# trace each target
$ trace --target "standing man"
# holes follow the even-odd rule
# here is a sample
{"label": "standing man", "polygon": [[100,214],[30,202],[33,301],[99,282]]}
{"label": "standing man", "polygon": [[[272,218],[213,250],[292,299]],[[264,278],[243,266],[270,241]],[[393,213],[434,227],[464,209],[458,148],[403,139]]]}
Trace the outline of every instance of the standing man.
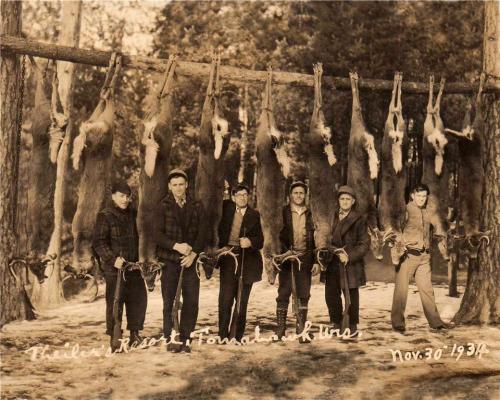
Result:
{"label": "standing man", "polygon": [[[112,186],[112,205],[104,209],[98,213],[93,237],[93,248],[100,260],[100,264],[106,283],[106,334],[112,336],[114,323],[113,314],[113,303],[118,271],[122,268],[125,261],[134,262],[138,261],[138,235],[136,227],[136,211],[129,206],[131,198],[131,190],[125,181],[115,181]],[[130,332],[130,345],[136,345],[143,341],[138,332],[143,329],[147,304],[147,295],[144,282],[139,270],[125,272],[119,306],[120,322],[123,314],[123,303],[126,307],[127,328]]]}
{"label": "standing man", "polygon": [[202,208],[199,203],[187,196],[188,180],[186,173],[179,169],[173,169],[168,176],[168,184],[169,194],[160,202],[161,214],[160,227],[156,234],[157,250],[157,255],[160,261],[164,263],[161,278],[163,305],[163,329],[165,339],[170,338],[172,331],[172,320],[171,316],[178,283],[180,276],[181,268],[185,268],[182,281],[182,306],[180,322],[180,338],[181,346],[171,348],[175,352],[190,352],[190,347],[188,341],[197,321],[200,283],[194,265],[197,255],[203,250],[205,237],[202,227]]}
{"label": "standing man", "polygon": [[[301,263],[300,271],[297,266],[294,266],[297,294],[300,304],[300,312],[302,321],[307,321],[308,303],[310,296],[311,280],[311,276],[319,273],[319,265],[314,263],[314,251],[315,247],[314,238],[314,226],[310,210],[306,207],[305,202],[306,195],[308,188],[304,182],[300,181],[296,181],[291,184],[289,192],[290,204],[283,208],[283,227],[280,233],[280,240],[283,252],[292,249],[299,252],[305,251],[304,255],[300,257]],[[276,334],[279,339],[285,336],[287,311],[292,290],[291,262],[283,264],[279,273],[279,284],[277,302],[277,325]],[[297,320],[297,334],[299,329],[299,325]]]}
{"label": "standing man", "polygon": [[414,276],[420,295],[425,315],[431,328],[436,329],[450,328],[450,326],[441,320],[435,301],[432,285],[430,259],[432,228],[440,239],[439,246],[442,253],[446,256],[446,236],[443,230],[437,214],[426,208],[427,200],[430,193],[428,186],[424,184],[417,184],[410,193],[411,201],[407,204],[405,218],[403,223],[402,236],[403,243],[406,247],[406,251],[396,269],[395,287],[393,299],[391,317],[393,329],[401,332],[405,332],[405,321],[404,314],[407,300],[408,288],[410,277]]}
{"label": "standing man", "polygon": [[325,298],[333,328],[340,331],[343,311],[342,305],[341,290],[343,286],[340,269],[346,264],[348,287],[350,297],[349,320],[349,328],[351,337],[356,334],[359,321],[359,287],[366,285],[366,276],[364,266],[364,257],[369,249],[369,238],[364,216],[357,212],[354,208],[356,198],[354,190],[348,186],[341,186],[338,191],[339,212],[335,214],[332,227],[332,246],[345,249],[338,256],[334,256],[325,273],[326,282],[325,289]]}
{"label": "standing man", "polygon": [[235,340],[241,341],[245,330],[247,306],[253,283],[261,280],[263,268],[260,251],[263,246],[263,235],[260,220],[260,214],[248,206],[250,190],[245,184],[238,184],[232,191],[232,201],[225,201],[223,205],[223,211],[218,230],[219,236],[219,247],[234,246],[238,257],[239,268],[236,272],[234,260],[228,256],[222,257],[220,261],[219,323],[219,338],[224,339],[228,338],[232,309],[237,299],[239,278],[243,268],[243,287],[241,295],[241,304],[236,323],[236,329]]}

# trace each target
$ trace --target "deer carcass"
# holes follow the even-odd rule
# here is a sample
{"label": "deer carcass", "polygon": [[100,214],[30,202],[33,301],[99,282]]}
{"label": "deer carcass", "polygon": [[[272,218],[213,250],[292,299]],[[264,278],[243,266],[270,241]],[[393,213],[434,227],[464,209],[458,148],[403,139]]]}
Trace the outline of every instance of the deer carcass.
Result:
{"label": "deer carcass", "polygon": [[384,243],[388,236],[400,233],[402,232],[401,222],[404,217],[406,208],[405,197],[405,189],[407,169],[406,166],[407,142],[406,127],[402,112],[401,92],[402,74],[397,72],[394,78],[394,83],[388,116],[385,125],[381,151],[381,190],[379,210],[380,223],[383,234],[382,238]]}
{"label": "deer carcass", "polygon": [[195,185],[196,191],[196,198],[203,205],[206,226],[207,246],[212,249],[218,246],[218,227],[222,214],[222,210],[224,186],[224,159],[229,145],[230,137],[227,120],[223,117],[219,103],[219,78],[220,56],[213,55],[208,87],[203,107],[198,139],[199,147],[199,153]]}
{"label": "deer carcass", "polygon": [[445,79],[441,79],[439,90],[435,105],[433,103],[434,76],[430,76],[429,97],[427,108],[427,113],[424,125],[424,129],[422,149],[423,167],[423,173],[422,182],[429,186],[430,192],[427,207],[430,212],[439,214],[437,221],[442,225],[436,229],[444,232],[446,224],[446,218],[448,211],[448,206],[449,164],[447,161],[446,146],[448,142],[444,132],[444,126],[440,114],[440,103],[444,89]]}
{"label": "deer carcass", "polygon": [[99,103],[90,118],[80,126],[80,134],[74,139],[72,156],[74,169],[78,169],[82,151],[85,159],[83,171],[79,185],[77,209],[72,224],[72,229],[74,245],[73,250],[73,267],[77,270],[88,270],[92,268],[93,264],[91,245],[93,232],[97,215],[104,204],[107,180],[111,172],[111,162],[114,126],[115,110],[114,87],[121,68],[121,59],[113,53]]}
{"label": "deer carcass", "polygon": [[52,82],[54,78],[54,70],[49,63],[44,71],[31,58],[36,80],[35,102],[31,117],[32,122],[30,132],[32,136],[32,145],[29,172],[28,199],[27,209],[28,219],[28,242],[29,252],[39,255],[43,255],[50,240],[51,233],[53,229],[53,202],[56,173],[56,167],[51,163],[49,158],[51,115],[51,100]]}
{"label": "deer carcass", "polygon": [[356,194],[356,209],[361,213],[367,215],[367,225],[371,240],[371,249],[377,259],[382,260],[382,249],[380,245],[382,235],[378,228],[377,216],[374,199],[374,185],[373,180],[377,178],[378,174],[379,161],[374,142],[374,137],[368,131],[363,120],[358,87],[358,73],[350,73],[351,84],[353,101],[352,106],[352,112],[351,127],[348,148],[348,159],[347,184],[355,190]]}
{"label": "deer carcass", "polygon": [[258,128],[256,136],[257,174],[256,189],[257,193],[257,203],[261,217],[261,221],[264,239],[263,251],[264,255],[264,266],[270,283],[274,284],[276,273],[271,261],[272,255],[279,254],[281,249],[279,234],[283,224],[282,210],[285,194],[285,179],[289,170],[289,161],[283,147],[283,137],[276,127],[273,113],[272,84],[272,71],[269,69],[265,89],[263,94],[262,109],[258,124]]}
{"label": "deer carcass", "polygon": [[333,150],[331,130],[326,125],[325,118],[322,109],[322,100],[321,87],[322,67],[321,63],[314,66],[315,86],[315,94],[314,107],[310,125],[310,130],[307,138],[308,144],[308,169],[310,192],[310,203],[312,215],[315,227],[315,243],[317,247],[324,248],[330,244],[331,234],[331,223],[335,209],[335,202],[334,202],[336,186],[339,182],[339,174],[338,169],[334,167],[337,161]]}
{"label": "deer carcass", "polygon": [[170,56],[167,65],[165,74],[158,92],[153,94],[150,99],[149,109],[144,122],[144,129],[142,138],[141,159],[141,169],[139,189],[139,199],[137,221],[139,240],[139,262],[141,266],[141,270],[149,289],[154,286],[154,276],[149,276],[152,274],[156,275],[158,268],[156,257],[156,245],[154,234],[157,228],[157,224],[160,220],[158,213],[160,200],[167,194],[167,180],[173,136],[172,123],[173,93],[174,75],[176,63],[176,56]]}
{"label": "deer carcass", "polygon": [[459,212],[464,225],[465,234],[469,248],[468,254],[474,258],[477,254],[477,249],[482,238],[488,240],[487,232],[481,232],[480,225],[480,218],[484,177],[483,157],[484,143],[483,133],[484,129],[484,118],[482,114],[482,90],[486,76],[482,73],[480,82],[479,89],[475,102],[471,100],[469,101],[463,124],[463,129],[459,132],[449,129],[445,129],[446,132],[454,135],[458,138],[459,160],[459,176],[458,180],[459,184],[458,190],[459,196]]}

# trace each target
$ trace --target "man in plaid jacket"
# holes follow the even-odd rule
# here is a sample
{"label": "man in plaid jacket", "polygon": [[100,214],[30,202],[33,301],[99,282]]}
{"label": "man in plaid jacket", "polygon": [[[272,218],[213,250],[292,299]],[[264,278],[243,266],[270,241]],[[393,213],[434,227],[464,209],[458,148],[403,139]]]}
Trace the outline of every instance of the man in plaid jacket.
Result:
{"label": "man in plaid jacket", "polygon": [[175,168],[168,174],[168,183],[169,193],[160,203],[162,218],[159,223],[160,227],[156,234],[157,254],[160,261],[164,263],[161,280],[163,303],[163,329],[165,338],[169,338],[172,333],[172,322],[171,315],[181,269],[184,268],[182,284],[182,306],[180,322],[180,340],[183,344],[179,347],[171,347],[173,351],[190,351],[188,340],[195,327],[198,314],[199,291],[200,285],[195,266],[196,257],[203,249],[205,245],[205,235],[202,226],[203,217],[201,204],[187,196],[188,182],[186,172]]}
{"label": "man in plaid jacket", "polygon": [[[111,336],[113,332],[113,303],[118,271],[125,261],[135,262],[138,258],[138,236],[136,226],[136,211],[129,206],[131,194],[131,190],[125,181],[116,181],[112,186],[112,205],[100,211],[97,217],[93,238],[93,247],[100,260],[100,264],[106,283],[106,334]],[[143,341],[138,332],[143,329],[147,303],[147,295],[144,282],[139,271],[126,271],[122,289],[119,312],[121,318],[124,303],[126,307],[127,321],[127,328],[130,332],[130,344],[138,344]]]}

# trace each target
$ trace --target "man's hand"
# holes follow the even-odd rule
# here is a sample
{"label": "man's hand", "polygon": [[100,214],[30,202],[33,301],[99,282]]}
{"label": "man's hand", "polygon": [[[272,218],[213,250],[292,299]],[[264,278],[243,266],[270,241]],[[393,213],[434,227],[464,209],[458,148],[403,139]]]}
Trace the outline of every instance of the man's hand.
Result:
{"label": "man's hand", "polygon": [[185,256],[189,255],[192,249],[192,248],[189,244],[185,243],[176,243],[173,247],[174,250]]}
{"label": "man's hand", "polygon": [[313,265],[311,271],[312,275],[314,276],[320,273],[320,265],[316,263],[314,264]]}
{"label": "man's hand", "polygon": [[349,260],[348,254],[344,251],[346,250],[342,250],[342,251],[337,254],[337,255],[339,259],[342,264],[347,264]]}
{"label": "man's hand", "polygon": [[114,267],[118,269],[122,269],[123,265],[125,261],[125,259],[121,257],[117,257],[114,264]]}
{"label": "man's hand", "polygon": [[244,249],[247,248],[251,247],[252,244],[250,240],[246,237],[242,237],[241,239],[240,237],[240,247]]}
{"label": "man's hand", "polygon": [[191,252],[189,255],[183,256],[181,258],[181,266],[187,268],[191,267],[197,255],[195,252]]}

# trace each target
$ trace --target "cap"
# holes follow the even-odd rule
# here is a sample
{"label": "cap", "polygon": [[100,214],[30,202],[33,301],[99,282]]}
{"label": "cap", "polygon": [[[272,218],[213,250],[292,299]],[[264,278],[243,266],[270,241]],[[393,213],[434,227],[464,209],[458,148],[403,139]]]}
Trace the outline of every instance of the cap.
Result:
{"label": "cap", "polygon": [[342,194],[348,194],[352,196],[354,198],[356,198],[356,196],[354,191],[350,186],[344,185],[338,189],[338,196],[340,196]]}
{"label": "cap", "polygon": [[112,183],[111,189],[111,193],[113,194],[117,192],[119,192],[127,195],[130,196],[132,192],[130,187],[125,180],[117,180]]}
{"label": "cap", "polygon": [[306,193],[307,193],[308,189],[308,186],[302,181],[297,180],[297,181],[292,182],[289,189],[290,194],[294,188],[297,187],[303,187]]}
{"label": "cap", "polygon": [[167,181],[170,182],[172,178],[179,177],[179,176],[184,178],[187,182],[188,181],[188,177],[186,173],[183,170],[179,169],[174,169],[170,171],[168,175]]}

